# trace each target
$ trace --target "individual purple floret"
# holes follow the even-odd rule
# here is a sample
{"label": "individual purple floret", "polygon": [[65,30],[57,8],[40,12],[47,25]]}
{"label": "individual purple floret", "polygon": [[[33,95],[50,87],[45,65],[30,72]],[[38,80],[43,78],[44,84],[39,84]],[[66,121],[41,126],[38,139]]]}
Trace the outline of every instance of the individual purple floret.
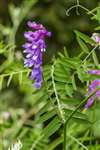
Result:
{"label": "individual purple floret", "polygon": [[[93,80],[91,84],[89,86],[89,90],[87,96],[88,96],[92,93],[93,93],[96,88],[100,86],[100,79],[95,79],[97,80]],[[93,103],[96,96],[97,101],[100,97],[100,90],[98,90],[95,94],[95,95],[90,97],[87,102],[85,106],[86,109],[90,107]],[[100,70],[89,70],[88,73],[91,74],[100,75]]]}
{"label": "individual purple floret", "polygon": [[93,105],[94,99],[93,97],[90,97],[85,105],[85,107],[87,110],[90,106],[91,108],[92,103]]}
{"label": "individual purple floret", "polygon": [[89,70],[88,72],[89,74],[100,75],[100,70]]}
{"label": "individual purple floret", "polygon": [[97,43],[100,43],[100,34],[98,33],[93,33],[91,38]]}
{"label": "individual purple floret", "polygon": [[28,28],[29,27],[35,31],[28,31],[24,33],[24,37],[26,38],[27,42],[23,45],[24,51],[25,54],[26,52],[26,58],[24,60],[24,66],[27,67],[32,68],[32,71],[30,76],[31,80],[35,80],[34,84],[35,88],[40,88],[42,83],[42,55],[44,51],[45,53],[46,48],[45,39],[46,37],[50,37],[52,33],[47,30],[46,29],[42,24],[38,24],[34,22],[28,21],[27,26],[28,24]]}

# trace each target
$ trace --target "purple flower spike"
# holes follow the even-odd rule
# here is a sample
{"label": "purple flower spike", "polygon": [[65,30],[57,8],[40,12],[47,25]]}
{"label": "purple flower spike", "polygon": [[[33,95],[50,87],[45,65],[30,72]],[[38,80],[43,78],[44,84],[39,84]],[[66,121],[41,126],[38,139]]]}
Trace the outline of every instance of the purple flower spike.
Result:
{"label": "purple flower spike", "polygon": [[42,83],[42,55],[44,51],[45,53],[46,48],[45,39],[46,37],[50,37],[51,36],[51,32],[48,31],[42,24],[38,24],[34,22],[28,21],[28,26],[32,29],[36,31],[29,31],[24,33],[24,37],[26,38],[27,42],[22,46],[24,49],[24,53],[26,54],[26,58],[24,60],[24,66],[30,68],[32,68],[32,71],[30,76],[31,80],[35,80],[34,84],[35,88],[39,89],[41,87]]}
{"label": "purple flower spike", "polygon": [[[99,87],[100,87],[100,79],[96,79],[92,81],[88,88],[89,88],[87,95],[88,96],[92,93],[93,93],[96,88]],[[99,100],[100,98],[100,90],[98,90],[95,94],[95,95],[90,97],[87,102],[85,106],[86,109],[90,107],[93,103],[95,98],[97,99],[95,100]],[[89,70],[88,72],[89,74],[100,75],[100,70]]]}

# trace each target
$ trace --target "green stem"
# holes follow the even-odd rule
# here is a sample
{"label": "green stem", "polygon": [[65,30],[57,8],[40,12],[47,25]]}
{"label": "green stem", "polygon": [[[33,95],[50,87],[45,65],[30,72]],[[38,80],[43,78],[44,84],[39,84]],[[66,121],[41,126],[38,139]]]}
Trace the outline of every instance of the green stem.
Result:
{"label": "green stem", "polygon": [[48,97],[51,103],[53,108],[55,108],[55,110],[61,120],[62,120],[62,119],[58,111],[58,107],[57,110],[55,106],[55,101],[51,98],[51,94],[50,94],[48,89],[47,82],[45,80],[44,76],[42,75],[44,83],[45,88],[48,95]]}
{"label": "green stem", "polygon": [[[93,12],[81,5],[80,5],[78,1],[77,0],[77,4],[73,6],[68,9],[67,8],[66,15],[69,16],[69,12],[74,8],[77,8],[78,10],[78,7],[83,9],[84,10],[89,14],[93,14],[91,15],[96,16]],[[79,13],[78,12],[78,14],[79,14]]]}
{"label": "green stem", "polygon": [[55,95],[56,100],[57,102],[59,114],[61,118],[63,123],[65,122],[64,115],[63,116],[63,111],[62,111],[60,102],[56,88],[55,82],[54,79],[54,65],[52,65],[51,74],[52,82]]}
{"label": "green stem", "polygon": [[64,125],[64,146],[63,144],[64,150],[66,150],[66,146],[67,136],[67,125],[70,120],[80,107],[83,106],[84,103],[92,96],[100,89],[100,86],[98,87],[87,97],[81,102],[71,114],[66,121]]}

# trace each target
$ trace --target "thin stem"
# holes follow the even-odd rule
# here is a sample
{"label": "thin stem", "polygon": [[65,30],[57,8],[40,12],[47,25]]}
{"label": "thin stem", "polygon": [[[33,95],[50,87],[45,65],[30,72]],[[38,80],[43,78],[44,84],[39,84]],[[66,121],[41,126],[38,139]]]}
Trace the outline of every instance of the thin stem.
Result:
{"label": "thin stem", "polygon": [[91,51],[85,58],[82,62],[82,65],[84,63],[93,52],[94,50],[95,52],[95,50],[100,44],[97,44]]}
{"label": "thin stem", "polygon": [[1,74],[0,77],[4,77],[12,75],[10,74],[15,75],[16,74],[28,72],[28,73],[32,70],[28,69],[22,69],[24,70],[16,71],[9,73]]}
{"label": "thin stem", "polygon": [[[88,14],[93,14],[91,15],[96,16],[93,12],[83,6],[79,4],[79,1],[77,1],[77,4],[73,6],[68,9],[67,8],[66,15],[69,16],[69,12],[74,8],[77,8],[78,10],[78,6],[79,7],[88,12]],[[78,14],[79,14],[79,13],[78,12]]]}
{"label": "thin stem", "polygon": [[87,97],[81,102],[71,114],[66,121],[64,125],[64,150],[66,150],[66,146],[67,134],[67,125],[70,120],[80,107],[92,96],[100,89],[100,86],[98,87]]}
{"label": "thin stem", "polygon": [[77,7],[79,5],[75,5],[71,7],[66,11],[66,15],[69,16],[69,13],[72,9]]}
{"label": "thin stem", "polygon": [[[92,53],[93,56],[93,51],[94,53],[96,49],[99,45],[100,47],[100,43],[98,43],[90,52],[81,63],[79,67],[81,67],[84,62],[85,64],[85,62],[89,57]],[[82,54],[78,57],[80,58],[83,54],[85,52],[81,53]],[[73,75],[74,75],[78,72],[74,71]],[[95,64],[97,67],[97,62],[98,64],[97,60],[98,61],[97,59]],[[96,54],[95,53],[95,55],[96,55]],[[93,59],[94,59],[94,58],[93,57]]]}
{"label": "thin stem", "polygon": [[58,115],[60,119],[62,119],[60,115],[59,114],[61,113],[58,113],[58,107],[55,107],[54,100],[52,99],[50,94],[49,93],[48,87],[43,75],[42,74],[44,84],[46,89],[46,91],[50,100],[50,101],[52,105],[55,109],[55,110]]}
{"label": "thin stem", "polygon": [[41,136],[39,136],[33,143],[30,149],[30,150],[34,150],[34,149],[38,143],[43,137],[43,135]]}
{"label": "thin stem", "polygon": [[79,0],[76,0],[77,3],[76,12],[77,15],[80,15],[78,9],[79,4]]}
{"label": "thin stem", "polygon": [[54,65],[52,65],[51,74],[52,82],[55,95],[57,103],[60,116],[64,124],[65,121],[62,109],[61,110],[61,106],[60,102],[56,88],[55,82],[54,79]]}
{"label": "thin stem", "polygon": [[88,14],[93,14],[91,15],[96,16],[94,13],[85,7],[81,5],[78,6],[88,12]]}
{"label": "thin stem", "polygon": [[53,102],[50,94],[49,93],[46,81],[45,80],[43,74],[42,76],[43,80],[46,90],[46,91],[51,102],[52,106],[54,106],[54,102]]}
{"label": "thin stem", "polygon": [[84,145],[77,139],[73,136],[71,135],[68,136],[79,145],[85,150],[88,150],[88,148]]}

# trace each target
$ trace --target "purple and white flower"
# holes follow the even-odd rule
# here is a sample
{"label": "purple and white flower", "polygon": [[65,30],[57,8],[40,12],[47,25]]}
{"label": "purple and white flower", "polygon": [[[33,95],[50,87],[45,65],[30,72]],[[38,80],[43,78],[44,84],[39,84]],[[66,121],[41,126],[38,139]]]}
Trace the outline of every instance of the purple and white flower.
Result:
{"label": "purple and white flower", "polygon": [[100,34],[98,33],[93,33],[91,38],[97,43],[100,43]]}

